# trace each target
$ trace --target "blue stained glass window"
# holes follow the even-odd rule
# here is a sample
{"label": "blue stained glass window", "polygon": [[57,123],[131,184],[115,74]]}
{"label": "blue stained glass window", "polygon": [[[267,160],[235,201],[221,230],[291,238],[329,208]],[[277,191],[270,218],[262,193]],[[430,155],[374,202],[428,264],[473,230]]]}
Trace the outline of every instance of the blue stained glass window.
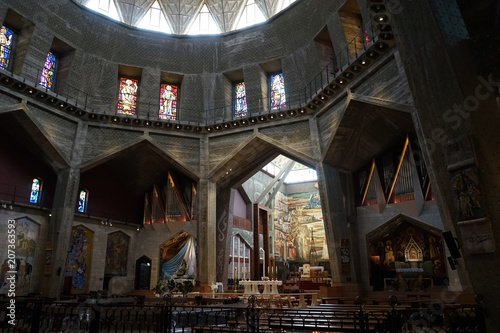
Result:
{"label": "blue stained glass window", "polygon": [[32,182],[30,197],[30,203],[38,203],[40,198],[41,186],[41,179],[37,178],[34,178]]}
{"label": "blue stained glass window", "polygon": [[48,89],[51,89],[53,85],[54,81],[55,73],[55,69],[57,60],[55,56],[52,52],[49,52],[46,59],[42,73],[40,77],[40,85]]}
{"label": "blue stained glass window", "polygon": [[122,77],[120,80],[120,87],[118,101],[118,109],[117,113],[122,114],[135,115],[136,111],[137,96],[138,86],[138,80],[129,78]]}
{"label": "blue stained glass window", "polygon": [[159,118],[162,119],[172,120],[176,120],[177,111],[178,91],[178,86],[167,84],[161,84],[160,101]]}
{"label": "blue stained glass window", "polygon": [[87,212],[88,192],[88,191],[85,190],[81,190],[79,195],[78,206],[78,212],[85,213]]}
{"label": "blue stained glass window", "polygon": [[240,82],[235,85],[235,98],[235,116],[236,118],[243,117],[247,115],[247,104],[245,86],[244,82]]}
{"label": "blue stained glass window", "polygon": [[0,68],[3,69],[7,69],[9,64],[9,59],[11,54],[12,40],[14,33],[13,31],[4,26],[3,25],[0,29]]}
{"label": "blue stained glass window", "polygon": [[271,110],[274,110],[286,107],[286,99],[284,83],[283,75],[284,74],[281,73],[277,74],[271,75]]}

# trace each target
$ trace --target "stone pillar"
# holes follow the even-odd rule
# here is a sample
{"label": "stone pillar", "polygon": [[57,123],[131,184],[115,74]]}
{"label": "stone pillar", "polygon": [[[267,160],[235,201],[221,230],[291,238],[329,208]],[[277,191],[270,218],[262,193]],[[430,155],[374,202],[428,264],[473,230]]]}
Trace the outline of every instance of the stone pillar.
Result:
{"label": "stone pillar", "polygon": [[59,297],[63,287],[67,254],[69,250],[71,233],[74,217],[76,202],[78,195],[78,188],[80,177],[80,168],[88,126],[86,123],[79,123],[74,142],[68,143],[74,147],[72,154],[70,167],[59,172],[56,187],[54,201],[51,214],[48,240],[52,245],[52,268],[50,276],[44,276],[42,284],[48,292],[48,297]]}
{"label": "stone pillar", "polygon": [[200,203],[198,226],[197,249],[198,271],[198,278],[202,284],[209,284],[216,281],[216,198],[216,183],[208,179],[201,179],[199,183]]}
{"label": "stone pillar", "polygon": [[181,90],[180,96],[181,100],[179,104],[179,120],[186,121],[202,122],[203,124],[212,122],[212,119],[204,113],[205,108],[203,102],[203,98],[201,98],[200,93],[204,89],[200,75],[190,74],[185,74],[182,83],[180,90]]}
{"label": "stone pillar", "polygon": [[219,189],[217,193],[216,206],[216,273],[217,281],[222,282],[227,281],[228,269],[228,258],[231,241],[234,199],[234,189],[227,187],[228,188]]}
{"label": "stone pillar", "polygon": [[347,65],[348,60],[350,59],[350,55],[342,23],[338,12],[335,12],[331,17],[327,23],[328,30],[330,35],[335,54],[331,56],[337,58],[334,61],[334,65],[341,69],[343,66]]}
{"label": "stone pillar", "polygon": [[38,84],[40,79],[40,77],[47,55],[50,50],[53,38],[53,34],[43,26],[35,26],[30,37],[29,43],[24,53],[22,73],[28,79],[32,82]]}
{"label": "stone pillar", "polygon": [[74,217],[80,173],[79,168],[70,168],[59,172],[56,187],[54,203],[52,209],[52,216],[50,220],[49,236],[48,239],[52,244],[52,266],[51,275],[43,278],[47,281],[42,285],[48,286],[48,296],[58,298],[61,294],[64,282],[64,276],[67,254],[69,250],[70,240]]}
{"label": "stone pillar", "polygon": [[324,217],[325,234],[327,239],[329,257],[332,276],[332,282],[352,282],[355,274],[352,262],[353,258],[350,255],[349,271],[342,271],[341,254],[341,240],[345,239],[349,240],[349,247],[352,247],[351,235],[345,213],[344,204],[344,199],[341,186],[340,174],[338,170],[322,162],[318,168],[318,180],[320,184],[320,194]]}
{"label": "stone pillar", "polygon": [[216,194],[216,183],[207,178],[209,167],[209,140],[206,136],[201,138],[200,145],[200,171],[202,176],[199,182],[199,209],[197,227],[197,249],[198,271],[198,279],[203,284],[209,284],[216,281]]}
{"label": "stone pillar", "polygon": [[[500,255],[498,241],[500,232],[498,203],[500,199],[500,176],[497,157],[500,140],[498,133],[500,114],[495,98],[490,76],[480,77],[475,71],[475,60],[470,56],[462,19],[456,1],[424,1],[408,1],[389,17],[394,30],[400,53],[417,108],[414,121],[420,143],[423,147],[424,159],[428,167],[433,191],[437,201],[445,229],[452,231],[462,245],[463,259],[459,259],[457,270],[466,292],[480,294],[484,296],[484,304],[489,314],[486,318],[488,331],[496,331],[500,325],[500,302],[500,289],[493,286],[500,273],[500,267],[492,263],[500,262]],[[487,222],[478,224],[485,229],[483,233],[489,246],[487,250],[473,254],[464,249],[464,245],[469,245],[475,230],[465,228],[464,215],[469,215],[467,219],[487,218]],[[473,177],[474,188],[468,187],[475,192],[474,200],[463,189],[457,181],[461,173],[465,179],[464,171]],[[461,145],[464,136],[471,141],[472,153],[463,148],[457,152],[454,148]],[[469,199],[473,202],[471,211],[466,211],[456,202],[461,202],[466,206]],[[467,288],[469,276],[472,289]],[[478,215],[478,208],[483,212]]]}
{"label": "stone pillar", "polygon": [[252,115],[258,114],[258,113],[263,111],[267,111],[268,107],[268,101],[267,97],[268,93],[268,86],[266,73],[262,69],[259,65],[251,65],[243,68],[245,84],[245,88],[247,96],[248,113]]}
{"label": "stone pillar", "polygon": [[147,116],[154,121],[158,119],[159,115],[159,102],[161,74],[156,68],[143,68],[142,73],[140,84],[138,103],[138,113],[142,116]]}

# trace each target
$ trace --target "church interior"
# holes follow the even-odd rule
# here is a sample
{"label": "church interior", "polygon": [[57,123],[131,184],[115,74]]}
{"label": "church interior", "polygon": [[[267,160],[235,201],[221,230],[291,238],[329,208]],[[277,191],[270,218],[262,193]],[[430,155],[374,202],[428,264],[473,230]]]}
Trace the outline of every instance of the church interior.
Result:
{"label": "church interior", "polygon": [[[475,329],[452,332],[494,332],[500,325],[499,253],[497,249],[500,193],[500,49],[500,4],[494,1],[444,0],[217,0],[4,0],[0,2],[0,200],[0,303],[11,298],[14,285],[16,299],[47,298],[55,301],[98,297],[107,298],[142,297],[148,299],[174,291],[245,298],[250,294],[307,295],[324,303],[346,303],[359,299],[435,300],[445,304],[473,306],[488,314]],[[8,321],[0,315],[0,332]]]}

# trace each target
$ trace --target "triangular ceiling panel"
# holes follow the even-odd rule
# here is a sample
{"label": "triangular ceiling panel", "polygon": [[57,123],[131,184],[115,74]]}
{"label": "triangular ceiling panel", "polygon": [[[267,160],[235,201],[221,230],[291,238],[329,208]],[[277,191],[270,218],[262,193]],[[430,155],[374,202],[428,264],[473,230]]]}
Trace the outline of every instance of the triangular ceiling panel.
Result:
{"label": "triangular ceiling panel", "polygon": [[115,0],[116,5],[121,17],[123,22],[127,24],[135,26],[139,22],[150,7],[153,4],[154,0]]}
{"label": "triangular ceiling panel", "polygon": [[232,30],[238,17],[246,3],[246,0],[207,0],[206,3],[214,19],[219,26],[221,31],[226,32]]}
{"label": "triangular ceiling panel", "polygon": [[281,6],[280,5],[282,1],[283,0],[255,0],[255,1],[259,7],[266,18],[269,18],[273,16],[281,10]]}
{"label": "triangular ceiling panel", "polygon": [[178,0],[159,0],[162,8],[164,9],[167,19],[171,25],[172,31],[175,34],[183,34],[196,14],[198,13],[201,8],[203,4],[203,0],[183,0],[182,3]]}

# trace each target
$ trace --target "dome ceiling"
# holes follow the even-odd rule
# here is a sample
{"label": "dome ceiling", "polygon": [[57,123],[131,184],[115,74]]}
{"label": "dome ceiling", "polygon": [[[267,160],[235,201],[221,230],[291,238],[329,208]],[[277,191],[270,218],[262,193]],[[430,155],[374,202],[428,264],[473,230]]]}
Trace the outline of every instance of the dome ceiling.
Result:
{"label": "dome ceiling", "polygon": [[[246,6],[252,2],[252,0],[109,0],[112,1],[120,19],[124,23],[136,27],[151,7],[157,1],[171,29],[173,34],[186,34],[189,27],[204,5],[206,5],[213,19],[221,32],[228,32],[236,29],[239,20]],[[297,0],[254,0],[255,4],[260,10],[266,20],[270,18],[285,8],[290,4]],[[84,6],[94,0],[72,0]],[[102,2],[106,0],[98,0]]]}

